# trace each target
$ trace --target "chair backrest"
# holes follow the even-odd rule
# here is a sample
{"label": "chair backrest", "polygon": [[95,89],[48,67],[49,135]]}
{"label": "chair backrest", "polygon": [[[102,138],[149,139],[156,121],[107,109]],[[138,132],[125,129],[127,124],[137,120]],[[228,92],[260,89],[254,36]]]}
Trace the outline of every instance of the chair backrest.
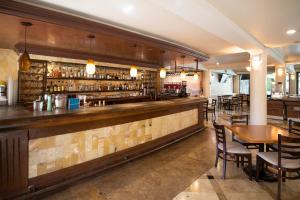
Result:
{"label": "chair backrest", "polygon": [[289,133],[292,133],[300,136],[300,122],[294,121],[290,119],[289,122]]}
{"label": "chair backrest", "polygon": [[220,125],[218,124],[214,121],[213,120],[213,125],[215,129],[216,139],[216,145],[218,146],[219,143],[222,143],[223,145],[223,149],[226,153],[226,137],[224,125]]}
{"label": "chair backrest", "polygon": [[231,125],[237,124],[242,125],[248,125],[249,120],[249,116],[246,114],[244,115],[231,115],[230,117],[230,121]]}
{"label": "chair backrest", "polygon": [[240,98],[236,97],[232,97],[232,101],[230,102],[234,103],[238,103],[238,99]]}
{"label": "chair backrest", "polygon": [[215,107],[217,102],[217,100],[216,99],[212,99],[212,107]]}
{"label": "chair backrest", "polygon": [[291,160],[300,159],[300,138],[291,137],[283,136],[279,134],[278,137],[278,167],[282,168],[281,167],[281,159],[287,159]]}
{"label": "chair backrest", "polygon": [[208,108],[208,101],[204,101],[206,102],[203,102],[203,106],[204,108]]}

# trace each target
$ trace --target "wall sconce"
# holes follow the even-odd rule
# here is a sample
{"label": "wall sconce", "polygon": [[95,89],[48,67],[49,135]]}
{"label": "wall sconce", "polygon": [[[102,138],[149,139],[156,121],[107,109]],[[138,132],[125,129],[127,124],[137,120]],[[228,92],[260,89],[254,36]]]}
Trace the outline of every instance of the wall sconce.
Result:
{"label": "wall sconce", "polygon": [[251,65],[255,68],[253,69],[258,69],[258,68],[261,64],[262,63],[261,56],[262,55],[253,55],[251,59]]}
{"label": "wall sconce", "polygon": [[277,71],[277,75],[280,76],[284,75],[283,74],[283,69],[281,68],[280,67]]}
{"label": "wall sconce", "polygon": [[246,70],[250,72],[251,71],[251,67],[249,65],[248,67],[247,65]]}
{"label": "wall sconce", "polygon": [[291,76],[290,74],[291,80],[295,80],[295,74],[291,74]]}

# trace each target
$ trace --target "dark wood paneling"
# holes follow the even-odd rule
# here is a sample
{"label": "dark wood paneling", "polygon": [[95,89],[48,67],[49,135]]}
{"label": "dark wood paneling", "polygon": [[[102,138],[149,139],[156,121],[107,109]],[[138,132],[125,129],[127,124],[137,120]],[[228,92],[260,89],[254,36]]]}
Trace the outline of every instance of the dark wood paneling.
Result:
{"label": "dark wood paneling", "polygon": [[196,125],[191,127],[190,127],[146,143],[138,145],[134,147],[118,152],[96,159],[77,165],[47,174],[36,177],[29,180],[30,187],[35,189],[37,191],[30,195],[38,195],[43,193],[52,191],[70,184],[76,181],[78,181],[86,177],[89,177],[103,171],[116,166],[145,155],[185,138],[190,136],[202,130],[204,127],[200,125]]}
{"label": "dark wood paneling", "polygon": [[283,101],[281,100],[268,100],[267,103],[267,115],[279,116],[282,117],[284,116]]}
{"label": "dark wood paneling", "polygon": [[284,103],[286,111],[287,118],[298,118],[298,114],[300,114],[293,109],[296,107],[300,107],[300,99],[297,101],[284,101]]}
{"label": "dark wood paneling", "polygon": [[27,135],[28,135],[26,131],[16,131],[10,132],[1,133],[0,138],[0,199],[5,197],[9,197],[11,195],[17,195],[23,193],[27,191],[28,169],[28,139]]}
{"label": "dark wood paneling", "polygon": [[[60,57],[69,57],[86,59],[83,56],[94,56],[97,61],[113,60],[116,63],[120,63],[120,59],[124,59],[123,64],[140,64],[144,66],[148,64],[152,65],[155,64],[159,67],[162,60],[166,64],[170,63],[170,59],[180,61],[182,54],[186,56],[185,62],[193,63],[196,58],[201,62],[209,58],[202,53],[183,46],[128,31],[104,24],[88,20],[78,17],[43,8],[9,0],[2,0],[0,6],[0,16],[3,20],[0,23],[1,26],[6,27],[5,32],[1,32],[2,41],[0,43],[7,48],[12,48],[18,43],[23,42],[23,27],[18,23],[21,21],[30,21],[34,24],[30,29],[28,40],[28,44],[38,45],[45,48],[43,55],[54,55]],[[95,34],[96,38],[92,49],[89,48],[87,35],[91,33]],[[37,51],[28,46],[27,50],[30,53]],[[82,57],[75,51],[84,52]],[[161,52],[166,52],[165,56],[161,58]],[[52,52],[56,49],[61,51]],[[52,47],[54,50],[51,52]]]}

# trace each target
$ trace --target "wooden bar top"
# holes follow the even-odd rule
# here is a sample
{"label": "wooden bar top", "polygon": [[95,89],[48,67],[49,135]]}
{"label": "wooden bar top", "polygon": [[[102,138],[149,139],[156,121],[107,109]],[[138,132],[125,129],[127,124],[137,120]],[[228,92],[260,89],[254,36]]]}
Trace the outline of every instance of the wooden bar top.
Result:
{"label": "wooden bar top", "polygon": [[94,119],[97,115],[97,119],[107,119],[112,118],[116,116],[120,117],[120,115],[127,117],[138,114],[147,114],[147,112],[158,111],[162,110],[179,108],[183,106],[194,105],[198,103],[202,102],[206,100],[205,98],[197,97],[189,97],[187,98],[181,98],[163,101],[156,101],[135,103],[119,104],[113,105],[109,105],[102,107],[85,107],[75,110],[57,109],[51,112],[44,111],[40,112],[34,112],[29,110],[24,107],[19,106],[15,107],[0,107],[0,131],[12,128],[20,127],[37,126],[48,125],[45,123],[59,124],[69,122],[69,123],[79,121],[86,121]]}

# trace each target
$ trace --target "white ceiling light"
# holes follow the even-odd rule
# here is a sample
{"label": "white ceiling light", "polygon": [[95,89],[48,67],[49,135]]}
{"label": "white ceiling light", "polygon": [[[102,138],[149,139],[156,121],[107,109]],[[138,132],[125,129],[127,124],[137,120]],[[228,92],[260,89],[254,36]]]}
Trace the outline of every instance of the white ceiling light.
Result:
{"label": "white ceiling light", "polygon": [[128,4],[122,7],[122,11],[127,14],[129,14],[134,10],[134,6],[132,4]]}
{"label": "white ceiling light", "polygon": [[220,63],[218,62],[216,63],[217,67]]}
{"label": "white ceiling light", "polygon": [[296,33],[296,30],[292,29],[288,30],[286,32],[287,35],[292,35]]}

